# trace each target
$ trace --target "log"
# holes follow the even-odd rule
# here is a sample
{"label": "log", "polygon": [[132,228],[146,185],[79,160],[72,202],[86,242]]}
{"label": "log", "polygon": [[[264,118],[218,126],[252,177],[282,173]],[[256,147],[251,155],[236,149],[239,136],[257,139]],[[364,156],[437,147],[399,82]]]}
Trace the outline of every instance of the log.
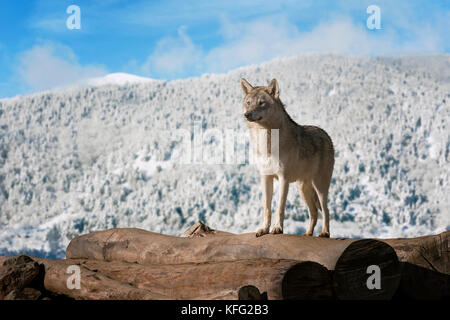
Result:
{"label": "log", "polygon": [[398,289],[401,277],[401,270],[395,250],[386,243],[377,240],[369,239],[364,239],[353,242],[343,251],[336,264],[334,271],[335,291],[338,298],[344,300],[388,300],[392,298]]}
{"label": "log", "polygon": [[399,261],[412,264],[437,272],[449,275],[450,273],[450,230],[436,235],[432,235],[414,238],[394,239],[383,239],[382,241],[393,247],[397,254]]}
{"label": "log", "polygon": [[342,252],[355,239],[346,239],[340,240],[303,236],[284,234],[274,235],[270,234],[257,238],[254,233],[240,234],[216,234],[203,237],[194,237],[190,238],[170,236],[133,228],[119,228],[94,232],[74,238],[69,244],[66,250],[66,257],[70,259],[93,259],[107,261],[121,261],[148,265],[163,264],[161,265],[193,263],[219,262],[236,260],[269,259],[281,259],[303,261],[314,261],[331,270]]}
{"label": "log", "polygon": [[80,265],[80,289],[70,289],[67,285],[68,278],[71,274],[67,272],[67,268],[71,265],[76,265],[76,261],[66,260],[54,260],[39,258],[33,258],[38,262],[43,264],[45,268],[44,285],[45,289],[55,294],[79,300],[161,300],[168,299],[168,297],[153,293],[147,290],[136,288],[129,284],[112,279],[104,275],[88,269]]}
{"label": "log", "polygon": [[[283,299],[290,298],[309,299],[312,292],[317,297],[332,299],[331,280],[322,294],[317,292],[322,289],[324,278],[315,279],[316,275],[323,276],[324,267],[314,263],[290,260],[268,259],[228,261],[211,263],[196,263],[169,265],[143,265],[118,261],[105,262],[97,260],[69,259],[57,262],[41,259],[36,259],[46,265],[45,286],[48,290],[77,299],[86,298],[86,293],[95,294],[96,299],[131,298],[129,294],[120,289],[112,290],[113,286],[124,285],[151,293],[157,298],[162,297],[169,299],[204,299],[208,300],[225,299],[229,300],[244,299],[245,293],[248,299]],[[66,282],[69,275],[64,273],[69,265],[79,265],[81,269],[81,287],[85,292],[67,289]],[[138,299],[154,299],[149,295],[143,295],[132,292]],[[107,280],[105,286],[100,286],[100,282]],[[114,296],[110,296],[111,292],[119,292]],[[254,288],[258,290],[257,294]]]}
{"label": "log", "polygon": [[[69,244],[66,250],[66,258],[79,259],[93,259],[107,261],[120,261],[144,264],[174,264],[216,262],[236,260],[255,259],[280,259],[317,262],[329,270],[334,270],[337,261],[346,248],[359,239],[341,239],[310,237],[305,235],[269,234],[256,238],[254,233],[239,234],[221,233],[211,233],[206,236],[182,237],[169,236],[133,228],[118,228],[94,232],[74,238]],[[423,267],[431,270],[435,269],[442,273],[450,274],[448,243],[450,236],[450,231],[437,235],[408,239],[377,239],[393,247],[400,261],[412,263],[419,263]]]}

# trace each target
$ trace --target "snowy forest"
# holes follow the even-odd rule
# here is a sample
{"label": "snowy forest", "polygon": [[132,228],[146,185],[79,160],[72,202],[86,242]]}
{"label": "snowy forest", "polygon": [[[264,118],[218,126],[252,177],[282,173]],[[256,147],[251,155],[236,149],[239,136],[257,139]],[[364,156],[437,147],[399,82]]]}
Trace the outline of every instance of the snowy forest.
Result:
{"label": "snowy forest", "polygon": [[[201,134],[209,130],[234,133],[236,153],[242,155],[248,151],[248,132],[242,112],[242,96],[239,80],[244,77],[255,85],[266,85],[275,77],[280,85],[280,97],[291,117],[299,124],[317,125],[329,132],[335,146],[336,159],[329,197],[331,237],[411,237],[450,230],[450,107],[450,55],[434,55],[391,57],[370,57],[321,54],[306,54],[237,69],[224,74],[207,74],[200,77],[169,81],[147,80],[116,84],[96,79],[95,84],[38,93],[0,100],[0,256],[26,252],[41,257],[64,258],[66,245],[75,236],[94,231],[118,227],[134,227],[178,236],[199,219],[212,228],[235,233],[255,232],[262,222],[261,188],[257,168],[246,160],[233,163],[208,163],[199,159],[187,163],[179,160],[185,150],[177,132],[190,132],[193,144],[197,138],[203,151],[224,146],[216,136]],[[286,207],[285,233],[304,234],[309,218],[306,206],[298,194],[296,184],[291,184]],[[277,208],[277,195],[272,206]],[[279,192],[275,182],[274,194]]]}

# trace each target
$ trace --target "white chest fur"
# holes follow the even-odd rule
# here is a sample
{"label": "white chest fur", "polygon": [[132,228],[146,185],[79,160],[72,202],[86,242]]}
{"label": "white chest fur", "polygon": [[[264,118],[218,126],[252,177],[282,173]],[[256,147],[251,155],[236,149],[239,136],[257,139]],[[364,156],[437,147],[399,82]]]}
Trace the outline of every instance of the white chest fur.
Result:
{"label": "white chest fur", "polygon": [[283,166],[280,160],[279,139],[279,129],[270,129],[250,128],[251,153],[250,154],[250,163],[256,165],[261,175],[277,175],[281,170]]}

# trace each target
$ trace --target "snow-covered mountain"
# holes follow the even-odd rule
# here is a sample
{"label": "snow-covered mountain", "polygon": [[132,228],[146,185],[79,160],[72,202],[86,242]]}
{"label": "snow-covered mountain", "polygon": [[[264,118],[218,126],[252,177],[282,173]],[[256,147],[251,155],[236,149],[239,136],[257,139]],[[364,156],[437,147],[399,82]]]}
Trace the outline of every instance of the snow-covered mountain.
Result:
{"label": "snow-covered mountain", "polygon": [[138,83],[143,83],[153,81],[157,81],[150,78],[138,76],[130,74],[124,73],[112,73],[105,76],[87,79],[82,84],[86,86],[93,86],[116,85],[121,85],[121,86],[129,84]]}
{"label": "snow-covered mountain", "polygon": [[[198,142],[199,132],[235,133],[237,154],[245,153],[247,131],[241,112],[240,77],[245,77],[254,85],[264,85],[274,77],[279,81],[282,101],[297,123],[318,125],[327,130],[335,143],[336,161],[329,199],[332,237],[409,237],[438,232],[450,229],[449,199],[450,167],[450,55],[374,58],[308,54],[235,70],[225,74],[171,81],[123,81],[121,76],[110,77],[115,81],[99,80],[91,86],[0,100],[0,255],[26,252],[42,256],[63,257],[65,247],[73,236],[97,230],[115,227],[136,227],[177,236],[197,220],[204,220],[210,227],[232,232],[254,232],[262,222],[261,194],[257,169],[247,163],[208,164],[194,156],[194,164],[181,163],[178,157],[184,149],[178,134],[186,132]],[[308,223],[308,213],[292,183],[288,197],[285,225],[286,233],[304,233]],[[204,138],[204,153],[211,146],[220,146],[217,136]],[[315,233],[320,231],[320,220]]]}

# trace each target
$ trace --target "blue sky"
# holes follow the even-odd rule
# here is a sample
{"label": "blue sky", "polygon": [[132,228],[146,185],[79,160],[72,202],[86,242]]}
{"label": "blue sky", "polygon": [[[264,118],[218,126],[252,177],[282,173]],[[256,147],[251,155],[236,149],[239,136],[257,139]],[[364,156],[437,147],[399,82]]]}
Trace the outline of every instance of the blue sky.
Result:
{"label": "blue sky", "polygon": [[[450,52],[450,1],[357,0],[325,1],[316,0],[292,1],[213,1],[209,0],[193,1],[167,1],[77,0],[68,1],[62,0],[2,0],[0,6],[0,97],[8,97],[81,82],[85,79],[115,72],[124,72],[159,79],[173,79],[223,72],[242,66],[307,52],[329,52],[346,54],[387,55]],[[81,11],[81,30],[69,30],[66,26],[66,20],[71,15],[65,12],[69,5],[78,5]],[[370,4],[380,7],[381,29],[369,30],[365,22],[370,15],[365,11]]]}

